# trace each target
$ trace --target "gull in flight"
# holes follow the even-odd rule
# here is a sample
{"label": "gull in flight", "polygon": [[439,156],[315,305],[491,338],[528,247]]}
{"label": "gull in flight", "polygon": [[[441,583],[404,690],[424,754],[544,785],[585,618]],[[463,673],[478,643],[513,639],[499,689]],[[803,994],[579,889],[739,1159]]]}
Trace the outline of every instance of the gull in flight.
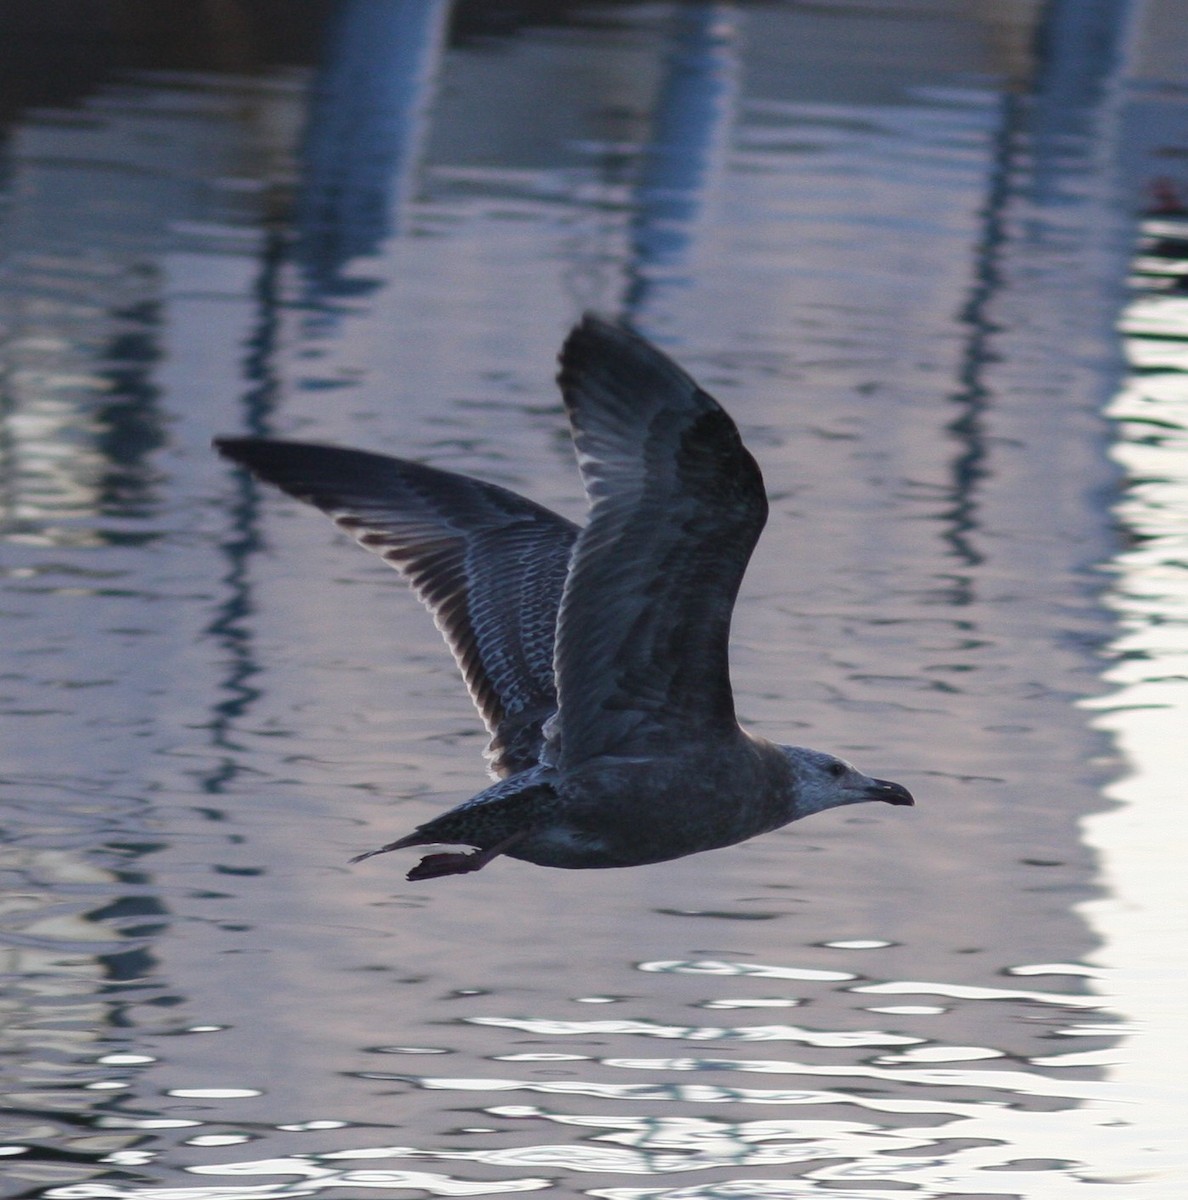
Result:
{"label": "gull in flight", "polygon": [[872,801],[911,806],[913,797],[902,785],[864,775],[848,762],[818,750],[772,743],[738,726],[728,670],[729,628],[739,585],[769,509],[760,472],[728,414],[664,353],[619,324],[588,315],[571,333],[560,354],[559,382],[591,511],[583,528],[507,489],[419,463],[351,449],[271,439],[219,438],[217,451],[263,480],[316,507],[402,573],[437,620],[491,737],[486,754],[494,783],[456,807],[353,861],[415,845],[471,846],[472,850],[431,853],[408,873],[410,881],[476,871],[500,854],[543,866],[577,869],[639,866],[729,846],[823,810]]}

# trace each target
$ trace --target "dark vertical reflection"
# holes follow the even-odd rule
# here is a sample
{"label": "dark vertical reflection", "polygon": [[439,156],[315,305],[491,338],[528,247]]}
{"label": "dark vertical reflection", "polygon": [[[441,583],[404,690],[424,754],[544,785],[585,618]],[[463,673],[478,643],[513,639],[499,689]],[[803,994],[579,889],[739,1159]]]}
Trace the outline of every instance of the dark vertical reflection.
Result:
{"label": "dark vertical reflection", "polygon": [[631,223],[632,260],[628,265],[629,286],[624,301],[625,314],[637,320],[663,289],[679,287],[685,280],[696,225],[729,135],[737,73],[737,18],[731,5],[696,3],[678,6],[672,15],[662,83],[656,98],[648,140],[643,148]]}
{"label": "dark vertical reflection", "polygon": [[[161,753],[177,746],[179,732],[155,706],[173,656],[188,639],[193,619],[172,585],[185,552],[160,527],[185,483],[182,470],[167,481],[160,451],[182,437],[166,384],[170,347],[202,343],[202,333],[181,328],[170,304],[194,282],[185,272],[199,261],[234,266],[176,229],[229,225],[244,211],[223,187],[251,130],[252,105],[208,103],[217,86],[111,78],[118,69],[145,65],[208,68],[250,40],[237,15],[261,16],[268,5],[203,4],[159,18],[144,4],[6,4],[0,14],[0,140],[4,235],[0,242],[4,390],[0,397],[0,498],[19,525],[3,566],[31,582],[4,595],[26,621],[5,646],[15,664],[38,657],[47,667],[15,673],[29,697],[61,696],[46,714],[60,722],[53,751],[23,777],[48,726],[29,700],[8,708],[5,755],[2,1049],[18,1066],[2,1082],[5,1133],[29,1143],[17,1162],[5,1158],[5,1178],[66,1180],[138,1136],[111,1132],[105,1122],[138,1105],[119,1065],[104,1066],[104,1051],[124,1048],[154,1023],[145,1012],[181,1006],[189,992],[161,944],[183,888],[164,883],[160,855],[181,841],[158,792]],[[261,344],[250,347],[248,408],[254,413],[269,408],[273,306],[265,302]],[[274,291],[276,255],[268,254],[262,291]],[[141,661],[134,647],[158,647],[162,662]],[[224,92],[240,103],[252,85],[240,80]],[[186,37],[210,20],[209,44]],[[137,554],[136,544],[157,538],[152,554]],[[180,164],[190,146],[211,152]],[[120,39],[125,18],[140,36]],[[249,53],[233,64],[245,70],[255,64]]]}
{"label": "dark vertical reflection", "polygon": [[300,195],[297,208],[298,254],[309,283],[316,293],[343,294],[373,286],[344,280],[341,271],[352,259],[375,252],[381,241],[398,229],[401,211],[413,191],[422,124],[438,65],[449,8],[448,0],[402,0],[398,5],[370,0],[345,0],[334,12],[325,55],[311,90],[309,115],[302,154]]}
{"label": "dark vertical reflection", "polygon": [[[944,540],[953,554],[967,570],[982,564],[983,556],[976,544],[978,488],[987,472],[987,435],[985,419],[991,393],[985,381],[986,368],[994,361],[992,341],[997,328],[991,316],[992,303],[1003,284],[1000,260],[1005,240],[1005,216],[1010,199],[1023,109],[1018,97],[1007,94],[1000,99],[1000,115],[993,141],[985,203],[982,208],[980,235],[974,247],[973,282],[959,319],[966,331],[958,372],[959,388],[950,399],[959,412],[945,428],[961,449],[952,463],[951,504],[941,513],[945,525]],[[953,577],[950,595],[953,604],[968,604],[973,598],[973,577],[964,573]]]}
{"label": "dark vertical reflection", "polygon": [[1073,181],[1063,168],[1071,139],[1083,138],[1097,132],[1087,124],[1099,116],[1104,95],[1113,77],[1112,70],[1120,55],[1120,44],[1126,32],[1129,0],[1049,0],[1038,32],[1037,77],[1033,93],[1030,135],[1035,150],[1029,185],[1038,203],[1056,205],[1070,202]]}
{"label": "dark vertical reflection", "polygon": [[[414,0],[394,6],[369,0],[349,0],[334,10],[325,58],[311,90],[295,217],[297,257],[316,296],[352,290],[340,274],[350,260],[372,252],[395,230],[400,207],[412,188],[420,124],[434,77],[448,10],[446,0]],[[226,753],[201,782],[206,793],[219,794],[237,773],[234,727],[261,694],[254,680],[261,669],[254,656],[249,618],[252,611],[250,560],[261,544],[258,487],[242,472],[235,473],[236,498],[230,509],[230,534],[221,547],[225,563],[223,599],[207,631],[222,645],[227,666],[210,724],[212,744]],[[249,341],[243,370],[249,386],[244,396],[242,430],[257,436],[268,436],[279,390],[274,361],[279,334],[282,272],[287,256],[285,233],[280,221],[268,233],[255,293],[259,319]]]}
{"label": "dark vertical reflection", "polygon": [[[233,472],[235,496],[229,507],[229,531],[220,548],[225,566],[222,598],[206,631],[222,648],[225,671],[219,687],[221,698],[213,705],[210,726],[211,744],[222,753],[215,766],[201,776],[202,790],[209,794],[220,794],[239,772],[234,727],[261,694],[253,679],[262,670],[255,657],[249,617],[253,609],[249,563],[262,542],[259,530],[260,490],[245,472]],[[248,339],[243,371],[249,384],[242,401],[243,429],[254,436],[267,436],[271,431],[271,418],[280,390],[274,359],[280,332],[280,287],[287,252],[281,224],[274,222],[267,234],[254,293],[257,310],[257,322]]]}
{"label": "dark vertical reflection", "polygon": [[160,304],[156,299],[147,299],[114,311],[110,316],[126,326],[110,340],[104,358],[106,362],[100,374],[110,385],[111,400],[99,409],[96,445],[104,464],[104,474],[98,484],[96,502],[100,512],[132,517],[147,517],[156,503],[151,455],[165,444],[165,431],[157,387],[151,375],[162,354],[159,346]]}
{"label": "dark vertical reflection", "polygon": [[[382,240],[397,231],[400,208],[412,191],[422,121],[438,63],[449,6],[446,0],[408,0],[396,6],[372,0],[346,0],[333,10],[325,57],[308,95],[308,111],[295,213],[295,254],[312,292],[307,304],[355,290],[342,276],[343,268],[356,257],[375,252]],[[259,490],[244,472],[234,472],[236,496],[230,507],[230,531],[221,548],[224,561],[223,598],[207,631],[222,647],[227,665],[210,721],[211,743],[224,753],[214,768],[202,776],[202,789],[210,794],[220,794],[239,771],[234,727],[261,694],[255,680],[261,669],[255,657],[249,618],[253,609],[250,564],[261,544]],[[243,370],[249,386],[243,397],[241,430],[256,436],[268,436],[279,392],[275,361],[282,309],[281,280],[289,252],[284,218],[276,218],[268,234],[255,293],[259,319],[249,341]]]}
{"label": "dark vertical reflection", "polygon": [[[1116,58],[1124,7],[1118,0],[1092,0],[1085,4],[1057,1],[1049,5],[1037,32],[1035,78],[1027,93],[1004,92],[994,139],[979,237],[974,250],[973,280],[960,320],[966,331],[958,374],[959,386],[951,399],[959,414],[945,427],[961,448],[951,463],[951,501],[942,514],[945,542],[966,571],[978,567],[985,559],[978,545],[980,487],[990,471],[987,417],[994,398],[985,378],[998,358],[993,344],[999,329],[992,310],[1006,285],[1001,262],[1008,247],[1007,221],[1012,207],[1023,195],[1039,205],[1055,207],[1069,202],[1069,140],[1089,135],[1086,120],[1099,118],[1101,93]],[[954,576],[950,592],[953,603],[964,604],[973,600],[973,576],[965,573]]]}

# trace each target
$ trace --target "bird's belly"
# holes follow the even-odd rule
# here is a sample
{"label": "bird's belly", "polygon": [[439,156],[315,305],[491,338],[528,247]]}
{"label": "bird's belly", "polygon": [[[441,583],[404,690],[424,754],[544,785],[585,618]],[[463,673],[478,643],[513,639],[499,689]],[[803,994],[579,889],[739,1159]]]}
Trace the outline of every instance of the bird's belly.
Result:
{"label": "bird's belly", "polygon": [[602,772],[595,783],[587,780],[563,787],[561,801],[546,824],[529,832],[523,840],[507,850],[507,855],[539,865],[573,869],[628,867],[670,860],[707,850],[732,845],[780,824],[757,806],[724,804],[721,789],[711,784],[699,786],[685,779],[679,787],[669,786],[663,772],[618,769]]}

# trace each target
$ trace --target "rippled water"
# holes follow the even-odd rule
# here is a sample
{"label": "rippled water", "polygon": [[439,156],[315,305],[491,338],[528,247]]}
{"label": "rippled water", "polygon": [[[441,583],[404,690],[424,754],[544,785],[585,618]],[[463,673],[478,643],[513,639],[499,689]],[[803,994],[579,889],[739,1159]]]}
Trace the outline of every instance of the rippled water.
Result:
{"label": "rippled water", "polygon": [[[4,137],[0,189],[0,613],[2,1195],[56,1200],[489,1195],[536,1190],[621,1200],[733,1197],[1182,1197],[1186,924],[1177,827],[1184,769],[1188,460],[1185,151],[1156,37],[1166,5],[724,4],[231,3],[189,8],[13,3],[0,18]],[[345,860],[481,787],[483,735],[430,621],[391,574],[294,503],[259,490],[208,451],[213,433],[255,432],[338,440],[483,475],[578,517],[582,499],[551,374],[564,330],[588,306],[626,315],[669,348],[730,408],[765,470],[773,513],[740,600],[732,659],[740,714],[758,732],[834,750],[914,790],[917,809],[831,813],[736,848],[629,872],[552,872],[501,859],[478,875],[409,885],[394,857],[348,869]]]}

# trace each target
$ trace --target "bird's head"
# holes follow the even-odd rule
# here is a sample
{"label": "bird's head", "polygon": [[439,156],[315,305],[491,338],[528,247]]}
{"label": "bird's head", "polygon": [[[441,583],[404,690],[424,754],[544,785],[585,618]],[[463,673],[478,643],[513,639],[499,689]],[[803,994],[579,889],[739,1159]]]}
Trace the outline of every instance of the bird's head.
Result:
{"label": "bird's head", "polygon": [[822,752],[802,747],[782,746],[782,750],[792,769],[794,800],[794,819],[799,819],[814,813],[841,806],[876,801],[896,805],[914,806],[914,798],[908,790],[897,783],[868,776],[844,760]]}

